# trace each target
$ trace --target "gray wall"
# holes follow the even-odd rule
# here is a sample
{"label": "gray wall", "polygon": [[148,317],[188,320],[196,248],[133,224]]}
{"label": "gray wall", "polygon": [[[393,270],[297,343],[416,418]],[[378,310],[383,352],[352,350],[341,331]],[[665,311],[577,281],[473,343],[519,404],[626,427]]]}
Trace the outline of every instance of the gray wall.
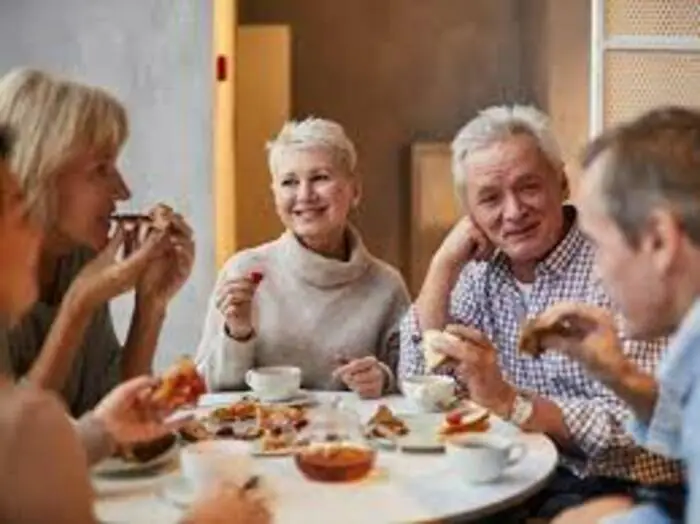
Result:
{"label": "gray wall", "polygon": [[[124,102],[131,116],[132,134],[122,157],[121,165],[134,193],[133,206],[138,208],[162,201],[172,204],[188,217],[196,232],[197,258],[192,278],[171,305],[157,357],[159,367],[180,353],[193,353],[198,339],[207,299],[215,277],[211,160],[211,134],[212,126],[211,21],[210,2],[199,0],[0,0],[0,73],[21,65],[42,68],[106,87]],[[130,296],[115,303],[114,310],[119,330],[123,330],[130,310]]]}

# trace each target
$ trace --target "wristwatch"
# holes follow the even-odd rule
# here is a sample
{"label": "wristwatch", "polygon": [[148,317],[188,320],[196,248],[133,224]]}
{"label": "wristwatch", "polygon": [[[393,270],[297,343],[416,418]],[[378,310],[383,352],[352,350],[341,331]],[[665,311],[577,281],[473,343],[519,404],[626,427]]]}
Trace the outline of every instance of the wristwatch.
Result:
{"label": "wristwatch", "polygon": [[510,413],[508,417],[508,421],[520,427],[526,423],[532,415],[534,408],[534,403],[530,398],[520,393],[517,393],[514,400]]}

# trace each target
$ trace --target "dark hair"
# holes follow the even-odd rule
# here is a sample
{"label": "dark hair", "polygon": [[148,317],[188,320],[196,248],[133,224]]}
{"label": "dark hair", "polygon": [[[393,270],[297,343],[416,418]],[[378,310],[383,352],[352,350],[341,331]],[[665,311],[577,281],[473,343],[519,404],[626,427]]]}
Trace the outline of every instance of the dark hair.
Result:
{"label": "dark hair", "polygon": [[700,111],[681,107],[666,107],[653,110],[630,122],[618,126],[596,138],[585,148],[582,160],[583,167],[587,168],[602,155],[606,155],[607,161],[602,178],[601,189],[607,211],[623,232],[631,244],[636,244],[652,209],[659,206],[665,206],[673,211],[689,237],[694,243],[700,245]]}

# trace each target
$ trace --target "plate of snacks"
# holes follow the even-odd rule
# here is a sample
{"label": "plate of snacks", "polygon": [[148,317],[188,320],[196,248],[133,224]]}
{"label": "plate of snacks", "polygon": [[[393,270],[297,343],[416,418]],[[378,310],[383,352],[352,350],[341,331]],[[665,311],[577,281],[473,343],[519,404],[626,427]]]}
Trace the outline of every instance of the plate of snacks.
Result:
{"label": "plate of snacks", "polygon": [[402,414],[394,414],[387,406],[380,406],[376,412],[365,425],[367,436],[382,447],[409,452],[444,452],[444,442],[451,437],[471,432],[484,432],[489,430],[489,412],[485,409],[469,402],[445,414],[438,413]]}

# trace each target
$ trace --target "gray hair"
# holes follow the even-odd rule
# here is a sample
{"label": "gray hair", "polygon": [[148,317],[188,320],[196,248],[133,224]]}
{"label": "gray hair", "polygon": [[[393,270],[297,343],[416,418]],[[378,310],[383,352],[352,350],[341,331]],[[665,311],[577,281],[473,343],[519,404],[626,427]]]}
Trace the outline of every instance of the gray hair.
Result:
{"label": "gray hair", "polygon": [[457,134],[451,144],[452,156],[452,170],[454,183],[458,193],[462,195],[466,180],[466,174],[462,164],[467,157],[474,152],[487,147],[508,137],[520,134],[528,134],[536,140],[540,149],[553,167],[558,169],[563,163],[560,147],[551,129],[548,117],[533,106],[514,105],[512,106],[493,106],[479,112],[478,116],[467,123]]}
{"label": "gray hair", "polygon": [[354,176],[357,162],[357,154],[353,142],[349,139],[341,125],[331,120],[312,117],[299,121],[293,120],[286,122],[276,137],[267,143],[269,172],[275,173],[280,155],[285,150],[289,148],[301,149],[319,147],[331,150],[335,155],[341,166]]}
{"label": "gray hair", "polygon": [[585,169],[605,154],[605,168],[601,175],[600,188],[604,209],[621,230],[630,244],[636,245],[652,210],[659,207],[669,208],[678,219],[687,235],[696,245],[700,245],[700,111],[679,107],[665,107],[653,110],[630,122],[617,126],[593,140],[585,149],[582,164]]}

